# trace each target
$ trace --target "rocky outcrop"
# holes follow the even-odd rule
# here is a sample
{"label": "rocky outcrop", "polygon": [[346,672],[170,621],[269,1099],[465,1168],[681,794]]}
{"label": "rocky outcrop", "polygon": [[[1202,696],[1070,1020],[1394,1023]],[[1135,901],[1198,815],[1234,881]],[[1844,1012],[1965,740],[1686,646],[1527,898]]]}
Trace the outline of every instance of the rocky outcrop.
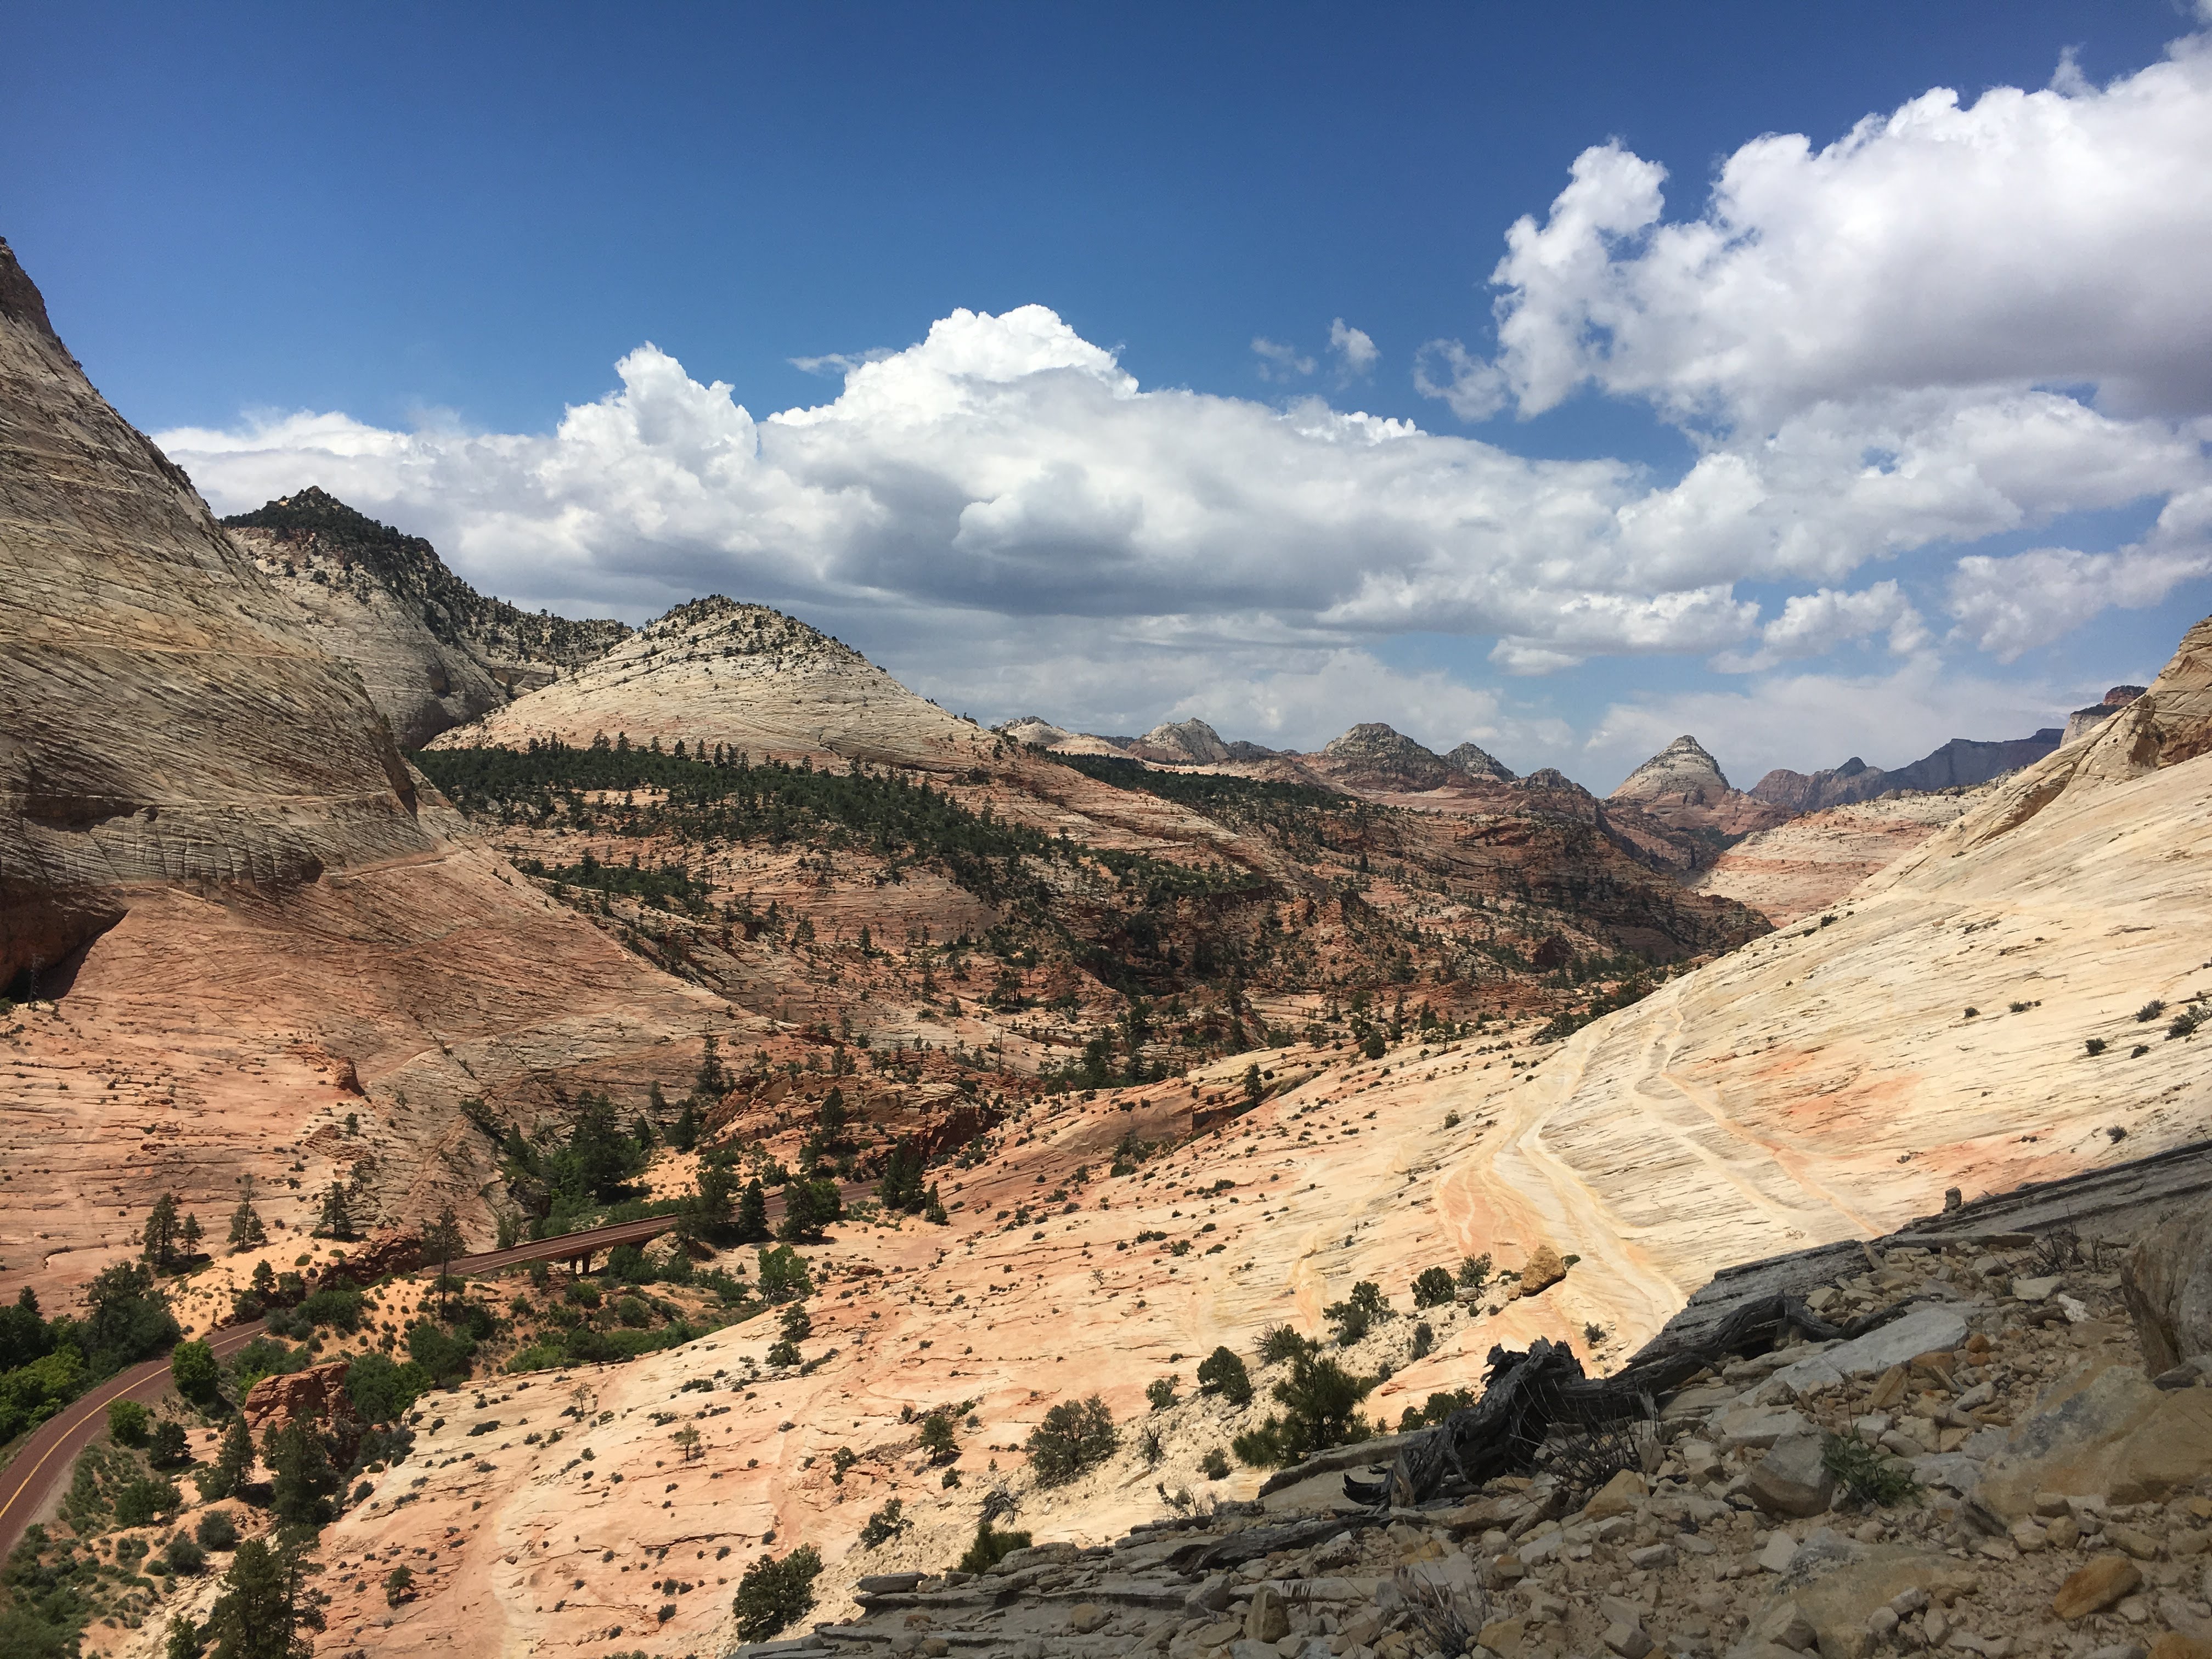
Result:
{"label": "rocky outcrop", "polygon": [[412,748],[603,654],[631,631],[611,618],[582,622],[528,612],[480,594],[447,568],[430,543],[371,520],[313,486],[222,523],[266,578],[297,605],[317,646],[354,668],[403,746]]}
{"label": "rocky outcrop", "polygon": [[1447,765],[1471,778],[1504,783],[1514,782],[1516,775],[1495,757],[1471,741],[1462,743],[1443,757]]}
{"label": "rocky outcrop", "polygon": [[267,1435],[302,1422],[312,1425],[324,1437],[327,1451],[341,1469],[349,1462],[365,1429],[345,1385],[351,1362],[341,1359],[295,1372],[264,1376],[254,1383],[240,1406],[242,1417],[257,1445],[264,1443]]}
{"label": "rocky outcrop", "polygon": [[36,289],[0,243],[0,988],[47,975],[120,917],[119,891],[137,884],[243,880],[273,887],[312,881],[327,869],[428,853],[438,839],[421,821],[416,782],[354,673],[316,648],[296,613],[223,536],[180,471],[102,402],[47,323]]}
{"label": "rocky outcrop", "polygon": [[1678,830],[1723,837],[1741,835],[1781,822],[1785,814],[1733,788],[1711,754],[1692,735],[1684,734],[1635,770],[1606,798],[1609,805],[1633,807]]}
{"label": "rocky outcrop", "polygon": [[2186,1360],[2201,1358],[2212,1368],[2212,1202],[2201,1202],[2150,1232],[2134,1247],[2123,1267],[2122,1286],[2148,1370],[2154,1375],[2171,1370]]}
{"label": "rocky outcrop", "polygon": [[847,761],[940,767],[969,763],[994,751],[994,737],[916,695],[852,647],[771,607],[712,596],[676,607],[598,659],[528,696],[437,738],[434,747],[526,746],[531,739],[550,737],[581,747],[600,738],[724,747],[760,759],[835,756]]}
{"label": "rocky outcrop", "polygon": [[1179,722],[1161,724],[1127,745],[1127,751],[1139,758],[1167,764],[1187,765],[1213,765],[1233,758],[1230,748],[1204,720],[1194,718]]}
{"label": "rocky outcrop", "polygon": [[2147,687],[2123,684],[2110,688],[2098,703],[2072,711],[2063,729],[2062,744],[2069,744],[2098,728],[2115,713],[2143,694]]}
{"label": "rocky outcrop", "polygon": [[1366,722],[1357,725],[1324,746],[1318,758],[1329,776],[1355,788],[1401,792],[1418,792],[1438,787],[1450,781],[1455,769],[1432,751],[1382,722]]}

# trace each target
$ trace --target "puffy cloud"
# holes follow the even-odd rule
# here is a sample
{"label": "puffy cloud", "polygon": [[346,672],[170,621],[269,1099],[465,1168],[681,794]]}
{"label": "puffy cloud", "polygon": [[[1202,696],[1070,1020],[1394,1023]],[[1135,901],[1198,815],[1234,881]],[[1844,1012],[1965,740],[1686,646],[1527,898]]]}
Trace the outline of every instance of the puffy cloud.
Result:
{"label": "puffy cloud", "polygon": [[1821,588],[1812,593],[1789,596],[1781,614],[1762,628],[1759,650],[1747,655],[1723,653],[1714,665],[1729,672],[1759,672],[1785,660],[1824,656],[1843,644],[1860,641],[1887,629],[1890,651],[1901,655],[1926,647],[1930,638],[1921,615],[1893,580],[1855,592]]}
{"label": "puffy cloud", "polygon": [[1551,408],[1583,382],[1647,398],[1681,418],[1763,423],[1826,400],[1850,400],[1874,390],[2088,384],[2114,409],[2203,411],[2212,385],[2212,316],[2196,275],[2212,263],[2212,49],[2197,35],[2176,43],[2166,59],[2098,90],[2075,75],[2041,92],[1994,88],[1970,104],[1938,88],[1816,149],[1802,134],[1770,135],[1744,145],[1723,162],[1703,212],[1692,221],[1662,223],[1663,169],[1612,143],[1584,151],[1545,222],[1518,221],[1498,268],[1499,363],[1525,413]]}
{"label": "puffy cloud", "polygon": [[[2100,88],[2063,73],[2052,89],[1925,95],[1827,145],[1768,136],[1726,158],[1696,219],[1667,222],[1664,170],[1614,144],[1584,151],[1547,216],[1507,233],[1493,360],[1440,338],[1414,355],[1414,386],[1466,422],[1549,409],[1583,388],[1640,400],[1692,435],[1695,461],[1677,478],[1614,459],[1547,460],[1295,395],[1285,404],[1146,387],[1048,308],[952,313],[907,349],[802,360],[843,379],[834,398],[761,416],[650,344],[622,359],[614,386],[543,434],[385,430],[336,413],[295,413],[159,434],[222,510],[238,510],[312,482],[434,539],[471,580],[525,602],[647,613],[708,588],[766,599],[819,620],[974,711],[1148,725],[1165,707],[1248,720],[1254,735],[1395,708],[1443,726],[1504,718],[1488,693],[1374,676],[1373,642],[1414,630],[1483,638],[1501,672],[1539,676],[1626,655],[1692,653],[1767,687],[1849,688],[1911,724],[1942,701],[1908,677],[1974,649],[2008,662],[2111,605],[2152,605],[2212,570],[2212,300],[2195,274],[2212,265],[2212,54],[2193,36],[2158,64]],[[2069,514],[2159,503],[2158,524],[2133,547],[1959,556],[1960,547],[2002,532],[2015,548]],[[1908,665],[1887,680],[1774,679],[1771,671],[1881,638]],[[1318,358],[1262,337],[1252,344],[1262,375],[1288,386],[1317,373]],[[1377,365],[1372,337],[1336,319],[1327,356],[1346,382]],[[1592,740],[1608,757],[1644,705],[1623,703]],[[1942,604],[1951,631],[1931,640],[1920,608]],[[1698,722],[1661,704],[1664,740]],[[1735,720],[1738,692],[1714,691],[1713,720]],[[1749,581],[1779,593],[1778,611],[1739,592]],[[1990,719],[2022,702],[1993,689]]]}
{"label": "puffy cloud", "polygon": [[1329,339],[1330,351],[1338,357],[1343,376],[1347,380],[1365,376],[1370,373],[1381,353],[1370,336],[1362,330],[1347,325],[1340,317],[1333,320]]}

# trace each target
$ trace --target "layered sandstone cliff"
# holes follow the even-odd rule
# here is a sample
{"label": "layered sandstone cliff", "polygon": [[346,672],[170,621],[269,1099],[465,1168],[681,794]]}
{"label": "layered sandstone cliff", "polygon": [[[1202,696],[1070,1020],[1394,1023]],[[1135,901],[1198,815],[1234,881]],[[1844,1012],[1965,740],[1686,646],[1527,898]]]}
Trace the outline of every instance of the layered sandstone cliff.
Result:
{"label": "layered sandstone cliff", "polygon": [[51,328],[37,289],[0,247],[0,988],[37,1000],[5,1023],[12,1086],[0,1093],[0,1158],[10,1173],[0,1230],[9,1283],[60,1292],[133,1249],[149,1206],[165,1189],[210,1221],[234,1205],[241,1176],[258,1179],[272,1224],[304,1226],[322,1187],[359,1172],[360,1212],[408,1217],[454,1200],[469,1218],[495,1156],[457,1109],[464,1098],[557,1115],[562,1093],[633,1076],[732,1021],[726,1005],[656,971],[518,879],[412,772],[354,669],[319,649],[307,621],[220,529],[183,474],[100,399]]}

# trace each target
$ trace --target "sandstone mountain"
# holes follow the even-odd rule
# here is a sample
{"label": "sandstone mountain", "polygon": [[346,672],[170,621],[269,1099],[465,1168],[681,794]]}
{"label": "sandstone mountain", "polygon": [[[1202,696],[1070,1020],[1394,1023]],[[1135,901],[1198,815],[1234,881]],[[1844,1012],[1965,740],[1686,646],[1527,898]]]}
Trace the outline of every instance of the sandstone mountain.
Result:
{"label": "sandstone mountain", "polygon": [[2063,735],[2057,728],[2045,728],[2025,738],[1996,742],[1954,738],[1916,762],[1889,770],[1869,767],[1855,756],[1840,767],[1806,775],[1780,769],[1769,772],[1750,792],[1754,799],[1793,813],[1814,811],[1898,791],[1919,792],[1973,787],[2033,763],[2058,747]]}
{"label": "sandstone mountain", "polygon": [[1472,778],[1504,782],[1512,782],[1516,775],[1495,757],[1472,742],[1462,742],[1443,757],[1447,764]]}
{"label": "sandstone mountain", "polygon": [[1206,721],[1194,718],[1179,722],[1161,723],[1127,748],[1136,757],[1168,764],[1213,765],[1233,758],[1230,748]]}
{"label": "sandstone mountain", "polygon": [[431,544],[370,520],[315,486],[221,522],[266,578],[306,616],[311,637],[322,651],[354,668],[404,747],[416,748],[451,726],[462,724],[605,653],[631,631],[611,619],[580,622],[546,614],[534,615],[477,592],[446,567]]}
{"label": "sandstone mountain", "polygon": [[1685,734],[1634,770],[1607,799],[1609,804],[1636,808],[1675,828],[1716,838],[1733,837],[1780,822],[1784,814],[1732,787],[1712,756],[1692,736]]}
{"label": "sandstone mountain", "polygon": [[1436,788],[1449,780],[1452,771],[1441,757],[1382,722],[1360,723],[1324,746],[1317,759],[1328,774],[1350,787],[1408,793]]}
{"label": "sandstone mountain", "polygon": [[364,1212],[418,1215],[449,1198],[467,1206],[490,1170],[489,1148],[470,1146],[457,1106],[466,1097],[550,1110],[581,1081],[633,1077],[640,1057],[732,1025],[726,1005],[659,972],[528,887],[421,782],[354,671],[319,647],[311,623],[225,536],[183,474],[102,401],[52,331],[36,288],[0,243],[0,986],[40,1002],[9,1030],[14,1087],[0,1093],[0,1152],[11,1176],[0,1216],[0,1255],[16,1281],[61,1291],[130,1253],[155,1192],[167,1188],[207,1217],[234,1202],[241,1176],[258,1178],[273,1223],[307,1231],[313,1196],[334,1177],[355,1180]]}

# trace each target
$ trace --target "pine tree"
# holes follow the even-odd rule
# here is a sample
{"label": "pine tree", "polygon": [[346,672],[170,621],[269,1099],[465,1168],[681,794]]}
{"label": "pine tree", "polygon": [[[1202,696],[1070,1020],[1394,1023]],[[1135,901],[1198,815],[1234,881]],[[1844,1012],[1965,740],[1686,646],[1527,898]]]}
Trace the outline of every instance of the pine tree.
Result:
{"label": "pine tree", "polygon": [[275,1548],[264,1538],[251,1538],[239,1545],[204,1631],[214,1644],[209,1659],[307,1659],[313,1646],[304,1632],[323,1629],[324,1620],[317,1604],[322,1598],[307,1588],[305,1578],[313,1569],[297,1547]]}
{"label": "pine tree", "polygon": [[252,1182],[250,1175],[242,1180],[240,1201],[231,1217],[228,1238],[228,1246],[234,1253],[265,1244],[267,1241],[265,1229],[252,1204]]}
{"label": "pine tree", "polygon": [[164,1193],[156,1200],[142,1235],[142,1256],[157,1272],[168,1272],[175,1264],[179,1221],[177,1200],[173,1194]]}
{"label": "pine tree", "polygon": [[451,1261],[465,1251],[465,1242],[453,1206],[444,1206],[435,1222],[423,1231],[422,1247],[425,1258],[439,1261],[441,1284],[448,1277]]}
{"label": "pine tree", "polygon": [[184,1218],[179,1235],[183,1248],[183,1253],[186,1257],[198,1256],[204,1232],[194,1212],[187,1212]]}
{"label": "pine tree", "polygon": [[765,1192],[760,1182],[756,1179],[749,1181],[738,1200],[733,1228],[739,1243],[762,1243],[770,1238]]}
{"label": "pine tree", "polygon": [[695,1093],[711,1101],[718,1101],[729,1091],[730,1081],[720,1060],[718,1042],[714,1034],[705,1036],[702,1060],[696,1077]]}
{"label": "pine tree", "polygon": [[234,1495],[254,1462],[254,1449],[242,1415],[233,1415],[213,1462],[194,1477],[204,1500],[213,1501]]}
{"label": "pine tree", "polygon": [[345,1189],[339,1182],[333,1181],[325,1193],[317,1231],[336,1239],[349,1240],[355,1237],[355,1230],[348,1206]]}

